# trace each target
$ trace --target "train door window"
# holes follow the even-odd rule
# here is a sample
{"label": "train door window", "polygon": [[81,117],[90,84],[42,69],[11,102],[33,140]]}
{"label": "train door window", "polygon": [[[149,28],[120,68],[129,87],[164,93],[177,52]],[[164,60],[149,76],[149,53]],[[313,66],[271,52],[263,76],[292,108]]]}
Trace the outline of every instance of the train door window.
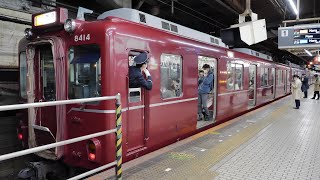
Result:
{"label": "train door window", "polygon": [[232,63],[228,62],[227,65],[227,89],[230,90],[242,90],[243,88],[243,65],[241,64]]}
{"label": "train door window", "polygon": [[84,45],[74,46],[69,49],[69,99],[75,99],[84,98],[97,97],[101,96],[101,66],[100,49],[98,45]]}
{"label": "train door window", "polygon": [[279,85],[283,84],[282,71],[283,70],[277,70],[277,85]]}
{"label": "train door window", "polygon": [[21,97],[26,99],[27,97],[26,85],[27,81],[27,67],[26,56],[26,52],[21,52],[20,55],[20,59],[19,57],[20,62],[19,66],[20,70],[20,95]]}
{"label": "train door window", "polygon": [[232,65],[232,63],[228,62],[227,65],[227,89],[230,90],[234,90],[234,71]]}
{"label": "train door window", "polygon": [[271,84],[269,85],[275,85],[275,77],[276,79],[275,74],[275,68],[271,68]]}
{"label": "train door window", "polygon": [[242,90],[243,88],[243,65],[241,64],[236,64],[235,73],[235,90]]}
{"label": "train door window", "polygon": [[180,55],[166,54],[162,54],[161,57],[161,62],[160,66],[161,74],[161,90],[160,88],[162,100],[163,99],[174,98],[183,96],[182,95],[182,58]]}
{"label": "train door window", "polygon": [[[199,73],[203,71],[202,70],[203,65],[208,64],[210,66],[210,70],[213,74],[214,76],[215,70],[215,63],[216,59],[211,57],[202,56],[198,56],[198,68],[199,76],[198,74],[199,78],[198,83],[199,86],[202,82],[202,79],[204,75],[203,73]],[[214,88],[214,78],[213,81],[211,85],[211,92]]]}
{"label": "train door window", "polygon": [[268,78],[269,80],[268,75],[268,68],[261,68],[261,85],[262,87],[267,86],[268,86]]}
{"label": "train door window", "polygon": [[48,44],[49,45],[44,45],[39,48],[40,55],[39,53],[41,64],[41,75],[42,81],[43,95],[46,101],[54,101],[56,97],[56,91],[55,72],[53,58],[51,43],[50,45]]}
{"label": "train door window", "polygon": [[[129,103],[140,102],[141,100],[141,87],[136,87],[138,88],[129,88],[129,96],[128,94],[129,99]],[[142,52],[136,51],[131,51],[129,52],[128,63],[129,67],[134,66],[135,66],[134,59],[135,57],[141,53]]]}

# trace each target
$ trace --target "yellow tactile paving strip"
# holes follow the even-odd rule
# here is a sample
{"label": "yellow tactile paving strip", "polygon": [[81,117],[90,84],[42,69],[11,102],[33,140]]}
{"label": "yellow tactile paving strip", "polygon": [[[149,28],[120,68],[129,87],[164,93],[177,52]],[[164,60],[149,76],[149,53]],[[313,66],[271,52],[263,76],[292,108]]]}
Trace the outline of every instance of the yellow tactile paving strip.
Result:
{"label": "yellow tactile paving strip", "polygon": [[[289,105],[284,105],[272,113],[261,121],[254,124],[250,126],[244,131],[240,132],[231,138],[219,144],[212,149],[208,149],[203,155],[198,157],[194,159],[188,159],[183,161],[176,159],[167,159],[149,167],[125,179],[198,179],[212,179],[218,174],[214,172],[210,172],[209,170],[213,165],[221,160],[232,152],[236,149],[241,145],[253,137],[262,130],[278,118],[275,118],[280,115],[287,109],[289,108]],[[176,169],[172,169],[169,173],[164,174],[164,170],[168,167],[173,167],[176,163],[180,163],[184,164]]]}

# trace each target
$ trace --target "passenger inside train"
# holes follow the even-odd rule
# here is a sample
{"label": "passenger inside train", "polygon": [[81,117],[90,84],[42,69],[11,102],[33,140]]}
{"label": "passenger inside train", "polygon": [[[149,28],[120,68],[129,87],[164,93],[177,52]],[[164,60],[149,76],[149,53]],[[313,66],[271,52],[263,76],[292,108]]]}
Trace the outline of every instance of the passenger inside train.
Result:
{"label": "passenger inside train", "polygon": [[166,99],[180,97],[182,94],[182,85],[180,80],[182,77],[182,66],[180,65],[182,61],[181,56],[172,55],[166,54],[165,54],[161,56],[161,62],[160,66],[161,70],[161,87],[160,89],[161,93],[161,97],[162,99]]}
{"label": "passenger inside train", "polygon": [[210,119],[209,112],[207,104],[210,92],[213,90],[213,81],[214,79],[212,70],[210,66],[211,65],[205,64],[202,67],[204,73],[204,77],[203,80],[200,85],[199,83],[198,92],[198,119],[199,121],[203,119],[206,121],[209,121]]}

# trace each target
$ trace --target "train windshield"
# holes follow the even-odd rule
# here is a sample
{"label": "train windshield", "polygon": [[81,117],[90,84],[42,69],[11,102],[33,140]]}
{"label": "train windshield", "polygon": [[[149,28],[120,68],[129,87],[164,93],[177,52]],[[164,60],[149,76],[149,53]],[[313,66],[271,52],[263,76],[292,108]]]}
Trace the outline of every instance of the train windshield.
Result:
{"label": "train windshield", "polygon": [[95,45],[80,45],[78,46],[74,46],[69,49],[69,98],[72,99],[86,98],[95,97],[101,96],[101,73],[100,62],[101,64],[100,57],[100,50],[99,46]]}

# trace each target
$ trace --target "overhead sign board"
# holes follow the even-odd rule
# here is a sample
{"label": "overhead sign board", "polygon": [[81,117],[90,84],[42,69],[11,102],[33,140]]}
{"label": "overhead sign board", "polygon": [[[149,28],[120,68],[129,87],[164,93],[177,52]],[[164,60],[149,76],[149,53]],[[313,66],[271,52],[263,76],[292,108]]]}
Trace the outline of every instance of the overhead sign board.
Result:
{"label": "overhead sign board", "polygon": [[281,49],[302,48],[311,48],[320,47],[320,24],[314,24],[312,25],[295,26],[289,27],[280,27],[278,30],[278,48]]}

